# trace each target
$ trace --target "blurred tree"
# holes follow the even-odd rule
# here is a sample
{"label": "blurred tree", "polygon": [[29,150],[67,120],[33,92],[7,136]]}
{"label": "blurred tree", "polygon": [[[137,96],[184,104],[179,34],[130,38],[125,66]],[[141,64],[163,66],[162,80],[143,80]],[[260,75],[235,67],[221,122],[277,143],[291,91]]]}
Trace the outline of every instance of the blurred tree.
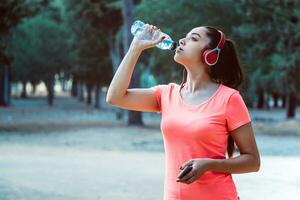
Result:
{"label": "blurred tree", "polygon": [[[119,10],[110,5],[113,1],[109,0],[101,1],[94,0],[86,1],[69,0],[64,2],[66,7],[67,14],[66,18],[72,32],[75,41],[74,46],[75,51],[73,52],[74,58],[73,60],[74,64],[71,70],[74,88],[78,87],[81,95],[82,93],[82,86],[85,85],[87,89],[87,102],[89,105],[92,101],[92,92],[93,90],[95,95],[94,106],[96,108],[100,108],[99,102],[100,96],[100,89],[102,85],[108,85],[112,77],[112,73],[109,44],[121,23],[121,14]],[[80,85],[75,86],[76,82]],[[79,96],[82,100],[82,95]],[[73,89],[73,95],[75,90]]]}
{"label": "blurred tree", "polygon": [[[299,78],[288,75],[287,71],[298,71],[287,66],[296,66],[295,62],[299,54],[299,48],[297,49],[299,38],[299,25],[298,21],[299,17],[299,1],[284,1],[276,2],[268,0],[260,1],[242,1],[238,0],[234,1],[175,1],[167,0],[165,1],[143,1],[137,7],[137,16],[141,19],[149,23],[155,24],[174,39],[180,38],[180,34],[185,33],[194,27],[204,25],[210,25],[222,29],[226,34],[230,38],[236,42],[241,58],[241,63],[246,72],[245,83],[239,88],[248,92],[244,93],[247,105],[254,106],[253,102],[258,101],[257,106],[260,108],[269,108],[269,103],[264,100],[272,95],[274,99],[282,97],[284,107],[285,98],[291,91],[295,91],[296,82]],[[174,66],[173,62],[170,58],[169,52],[162,52],[159,48],[151,52],[151,57],[155,57],[154,72],[158,77],[161,74],[165,75],[163,81],[168,82],[173,79],[178,79],[179,74],[176,66],[174,70],[170,70],[170,66]],[[287,38],[293,38],[291,41]]]}
{"label": "blurred tree", "polygon": [[300,13],[299,9],[300,4],[299,1],[275,1],[266,0],[262,1],[235,1],[239,7],[238,11],[241,13],[241,18],[244,19],[242,24],[235,28],[235,33],[243,45],[243,57],[247,62],[247,64],[252,74],[250,84],[254,89],[251,91],[256,91],[258,95],[258,108],[269,107],[269,102],[264,100],[266,96],[273,95],[274,99],[278,99],[280,95],[285,103],[285,97],[288,97],[289,103],[287,111],[287,118],[294,117],[297,103],[297,93],[299,93],[298,82],[300,74],[294,73],[298,71],[299,53],[300,36],[299,31],[299,21]]}
{"label": "blurred tree", "polygon": [[48,102],[49,106],[52,106],[54,97],[54,78],[55,74],[58,74],[70,65],[70,61],[68,52],[70,51],[67,31],[60,21],[62,21],[59,8],[53,4],[49,4],[44,10],[44,12],[39,14],[34,17],[25,20],[16,27],[12,32],[12,36],[9,45],[10,45],[9,49],[10,55],[14,56],[14,61],[12,64],[12,68],[14,81],[21,81],[25,86],[28,81],[36,83],[42,80],[45,84],[48,92]]}
{"label": "blurred tree", "polygon": [[40,7],[40,3],[33,0],[32,1],[20,0],[2,0],[0,3],[0,11],[1,15],[0,22],[0,106],[8,106],[10,103],[10,87],[11,77],[10,73],[11,69],[10,68],[11,58],[7,54],[6,50],[7,46],[7,41],[10,35],[11,29],[21,22],[23,18],[29,17],[35,15],[38,11]]}
{"label": "blurred tree", "polygon": [[[95,95],[95,107],[99,107],[99,89],[103,86],[109,84],[112,76],[119,64],[127,49],[132,38],[129,28],[135,19],[140,19],[148,23],[154,24],[177,41],[193,28],[198,26],[209,25],[223,30],[229,38],[236,42],[241,58],[241,63],[246,72],[246,82],[240,89],[245,89],[246,104],[260,108],[269,108],[269,98],[274,97],[274,107],[278,106],[278,99],[282,100],[282,108],[287,104],[287,117],[293,117],[298,100],[299,85],[299,8],[299,1],[293,0],[272,1],[268,0],[259,1],[235,0],[224,1],[220,0],[213,1],[205,0],[201,1],[193,0],[188,1],[180,0],[176,1],[138,0],[134,1],[118,0],[91,0],[83,1],[77,0],[27,1],[33,3],[28,12],[21,12],[24,1],[5,1],[7,10],[19,16],[39,14],[40,22],[35,18],[32,22],[24,21],[24,24],[34,24],[42,30],[26,27],[32,31],[26,30],[25,25],[20,26],[13,35],[2,30],[10,30],[10,28],[2,29],[8,20],[1,20],[1,41],[18,41],[21,46],[15,48],[15,58],[9,58],[4,51],[7,45],[2,45],[2,50],[0,56],[2,63],[11,61],[17,70],[12,69],[13,80],[26,82],[37,83],[42,77],[40,68],[52,75],[58,74],[64,79],[72,78],[73,83],[72,95],[78,95],[82,101],[85,93],[84,88],[87,89],[87,102],[91,103],[93,90]],[[133,76],[130,87],[139,87],[138,83],[141,79],[141,65],[146,73],[153,74],[159,83],[167,83],[174,80],[181,80],[181,72],[183,68],[173,61],[174,52],[164,51],[156,48],[143,52]],[[20,62],[33,55],[34,50],[27,51],[26,45],[40,46],[37,59],[29,59],[25,62]],[[21,41],[18,37],[31,38],[36,35],[39,40],[29,43],[27,39]],[[141,124],[141,118],[134,114],[132,120]],[[1,83],[7,83],[8,78],[2,78]],[[9,72],[2,67],[2,75]],[[1,84],[0,91],[3,93],[5,87]],[[51,88],[51,80],[45,80]],[[49,63],[43,64],[44,59],[48,59]],[[8,5],[17,7],[15,9],[10,9]],[[17,24],[12,16],[12,24]],[[64,44],[55,46],[56,42]],[[9,17],[14,15],[4,14]],[[1,3],[1,9],[5,4]],[[6,3],[15,2],[15,4]]]}
{"label": "blurred tree", "polygon": [[[231,2],[233,1],[223,1],[219,0],[213,1],[205,0],[201,1],[193,0],[188,1],[180,0],[176,1],[168,0],[163,1],[143,0],[137,7],[136,12],[137,17],[143,21],[153,24],[160,28],[164,32],[170,35],[172,39],[178,42],[188,32],[195,27],[203,26],[207,25],[216,27],[224,31],[229,38],[231,36],[232,27],[239,25],[241,21],[236,10],[236,5]],[[163,51],[155,47],[154,49],[149,51],[148,59],[155,58],[151,65],[154,67],[151,70],[157,78],[159,80],[163,80],[163,83],[167,83],[171,81],[181,80],[183,66],[178,68],[178,64],[173,61],[174,52],[168,51]]]}
{"label": "blurred tree", "polygon": [[[124,23],[123,24],[123,47],[124,56],[128,50],[133,37],[130,30],[135,18],[134,15],[135,15],[134,10],[134,4],[133,0],[122,0],[123,5],[122,6],[122,11]],[[141,112],[129,110],[128,125],[144,125],[143,121],[142,120],[142,114]],[[139,67],[136,67],[134,71],[133,72],[129,87],[130,88],[136,88],[140,87],[140,75],[141,75]]]}

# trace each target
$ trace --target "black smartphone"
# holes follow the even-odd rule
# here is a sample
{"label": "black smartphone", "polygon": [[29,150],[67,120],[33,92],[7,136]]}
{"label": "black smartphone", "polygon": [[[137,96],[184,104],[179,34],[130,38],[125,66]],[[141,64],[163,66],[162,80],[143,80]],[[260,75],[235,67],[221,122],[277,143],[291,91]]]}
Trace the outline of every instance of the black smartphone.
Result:
{"label": "black smartphone", "polygon": [[181,179],[183,177],[192,169],[192,165],[186,165],[182,170],[178,176],[176,177],[179,179]]}

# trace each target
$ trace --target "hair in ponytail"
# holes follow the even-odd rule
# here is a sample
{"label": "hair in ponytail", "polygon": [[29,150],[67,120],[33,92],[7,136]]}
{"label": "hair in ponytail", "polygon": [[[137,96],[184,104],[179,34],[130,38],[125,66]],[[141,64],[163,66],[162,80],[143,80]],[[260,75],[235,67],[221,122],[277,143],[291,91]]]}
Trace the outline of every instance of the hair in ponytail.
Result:
{"label": "hair in ponytail", "polygon": [[[240,66],[239,57],[236,48],[236,46],[232,40],[228,39],[226,39],[224,46],[220,53],[218,61],[215,65],[206,67],[207,71],[213,81],[220,83],[221,83],[229,87],[236,89],[238,89],[238,86],[243,82],[244,76],[242,69]],[[206,34],[210,38],[210,42],[207,47],[207,48],[211,48],[211,49],[216,47],[220,39],[220,33],[215,28],[207,26],[205,26],[207,30]]]}
{"label": "hair in ponytail", "polygon": [[[236,48],[236,46],[232,40],[226,39],[225,43],[220,53],[218,61],[215,65],[211,66],[207,66],[206,71],[209,75],[211,80],[217,83],[221,83],[227,86],[238,90],[239,85],[241,85],[244,80],[244,73],[240,65],[239,57]],[[207,46],[203,51],[204,51],[208,48],[212,49],[217,46],[221,36],[217,29],[213,27],[209,26],[204,26],[207,30],[206,34],[210,38],[210,42]],[[235,150],[234,141],[231,135],[228,136],[228,142],[227,151],[229,158],[233,156],[234,150]],[[183,86],[183,83],[186,82],[186,71],[184,67],[183,72],[183,78],[180,86],[180,90]]]}

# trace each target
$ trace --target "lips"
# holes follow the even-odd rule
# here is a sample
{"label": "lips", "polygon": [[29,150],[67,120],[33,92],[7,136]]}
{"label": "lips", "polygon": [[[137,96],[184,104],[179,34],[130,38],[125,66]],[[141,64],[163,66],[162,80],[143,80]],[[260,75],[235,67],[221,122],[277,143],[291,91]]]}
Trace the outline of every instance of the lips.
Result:
{"label": "lips", "polygon": [[179,46],[178,46],[177,51],[185,51]]}

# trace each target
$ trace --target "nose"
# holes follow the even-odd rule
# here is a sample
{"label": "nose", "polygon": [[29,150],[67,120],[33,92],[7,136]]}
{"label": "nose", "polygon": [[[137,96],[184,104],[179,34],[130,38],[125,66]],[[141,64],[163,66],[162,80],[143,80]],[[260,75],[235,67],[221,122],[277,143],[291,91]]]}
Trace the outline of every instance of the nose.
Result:
{"label": "nose", "polygon": [[179,42],[180,45],[184,45],[185,44],[184,39],[180,39]]}

